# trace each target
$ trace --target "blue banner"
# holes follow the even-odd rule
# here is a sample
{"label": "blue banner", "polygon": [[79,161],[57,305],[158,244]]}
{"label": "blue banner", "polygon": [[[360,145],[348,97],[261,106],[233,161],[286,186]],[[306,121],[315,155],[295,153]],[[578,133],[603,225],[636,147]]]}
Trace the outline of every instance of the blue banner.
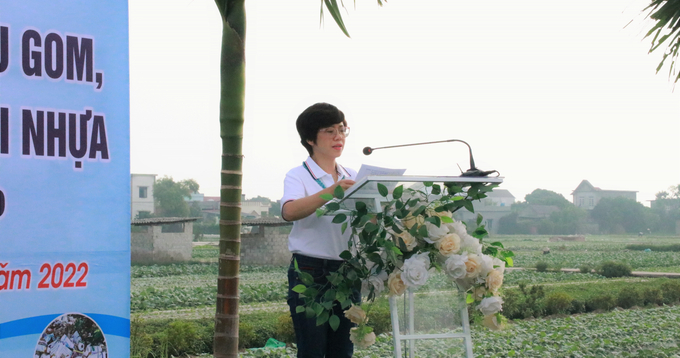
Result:
{"label": "blue banner", "polygon": [[110,0],[91,1],[79,0],[0,0],[0,357],[48,357],[52,356],[129,357],[130,237],[129,105],[128,1]]}

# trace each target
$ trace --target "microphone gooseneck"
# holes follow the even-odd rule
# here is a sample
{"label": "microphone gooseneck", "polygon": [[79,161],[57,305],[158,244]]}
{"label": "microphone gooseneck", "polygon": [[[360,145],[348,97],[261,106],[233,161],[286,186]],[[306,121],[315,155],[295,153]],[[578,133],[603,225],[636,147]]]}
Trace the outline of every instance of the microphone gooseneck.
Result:
{"label": "microphone gooseneck", "polygon": [[470,162],[470,168],[465,172],[460,175],[463,176],[487,176],[492,173],[499,173],[496,171],[483,171],[477,168],[476,168],[473,157],[472,152],[470,145],[466,142],[462,140],[456,139],[451,139],[439,141],[427,142],[408,144],[389,146],[379,147],[374,148],[368,147],[363,148],[363,155],[368,155],[372,154],[374,150],[401,147],[431,144],[449,142],[461,142],[465,144],[469,150]]}

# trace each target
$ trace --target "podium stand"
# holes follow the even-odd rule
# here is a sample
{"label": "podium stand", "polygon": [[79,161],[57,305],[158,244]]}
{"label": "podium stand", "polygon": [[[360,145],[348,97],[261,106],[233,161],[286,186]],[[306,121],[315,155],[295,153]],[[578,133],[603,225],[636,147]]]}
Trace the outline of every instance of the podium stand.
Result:
{"label": "podium stand", "polygon": [[[406,319],[404,323],[406,334],[402,334],[400,330],[398,297],[389,297],[390,311],[393,333],[394,358],[402,358],[402,340],[408,341],[408,358],[415,358],[415,344],[417,340],[434,339],[445,339],[454,338],[463,339],[464,351],[467,358],[473,358],[471,335],[467,307],[462,291],[457,294],[462,300],[462,308],[458,307],[462,331],[453,333],[416,333],[415,302],[417,293],[409,289],[404,295],[405,304],[404,315]],[[390,194],[396,185],[403,184],[406,189],[409,183],[413,185],[426,182],[441,183],[502,183],[503,177],[470,177],[448,176],[368,176],[359,181],[346,192],[344,198],[339,201],[347,203],[352,200],[359,200],[364,201],[370,210],[376,213],[382,211],[382,202],[391,199],[391,194],[386,198],[378,194],[377,183],[387,186]],[[423,185],[420,190],[426,189]]]}

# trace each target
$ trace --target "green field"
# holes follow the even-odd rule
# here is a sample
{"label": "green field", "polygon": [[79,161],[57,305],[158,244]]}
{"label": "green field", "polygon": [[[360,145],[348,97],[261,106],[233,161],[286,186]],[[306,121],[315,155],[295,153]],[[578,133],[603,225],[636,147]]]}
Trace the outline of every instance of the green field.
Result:
{"label": "green field", "polygon": [[[515,251],[515,267],[534,268],[538,262],[548,263],[548,273],[528,270],[506,272],[504,284],[507,296],[515,297],[515,305],[520,305],[528,299],[519,289],[541,286],[543,296],[537,301],[543,311],[532,313],[540,318],[511,320],[504,332],[492,332],[472,322],[474,350],[476,357],[680,357],[680,306],[677,301],[661,300],[657,295],[677,283],[680,279],[630,277],[608,278],[595,273],[559,272],[559,268],[579,268],[585,265],[595,267],[607,260],[626,262],[635,271],[660,272],[680,272],[680,253],[655,250],[646,251],[625,249],[628,244],[639,244],[659,247],[680,244],[680,237],[646,236],[587,236],[585,242],[549,242],[546,236],[497,236],[492,239]],[[194,249],[195,262],[160,266],[132,266],[131,308],[133,321],[163,328],[173,321],[210,322],[215,311],[217,264],[217,247],[201,246]],[[285,318],[288,308],[285,301],[287,288],[285,267],[242,267],[240,282],[241,305],[239,310],[242,322],[248,330],[240,333],[242,341],[251,343],[244,348],[261,347],[268,336],[289,341],[289,336],[274,337],[281,332],[280,316]],[[453,340],[431,340],[418,343],[418,355],[425,357],[456,357],[462,344]],[[621,300],[622,291],[632,288],[644,299],[630,309],[597,309],[602,300]],[[377,344],[365,350],[357,350],[356,357],[391,357],[392,342],[389,333],[379,335]],[[157,346],[149,357],[170,357],[172,349],[167,349],[168,341],[162,341],[163,334],[147,331],[146,341],[133,339],[133,352],[147,352],[135,348],[135,342],[143,342],[152,346],[165,343],[167,348],[159,352]],[[269,350],[244,350],[243,357],[294,357],[294,347]],[[195,356],[210,353],[209,333],[203,332],[202,343],[196,343],[183,351]],[[567,295],[574,305],[558,312],[546,302],[552,297],[561,297]],[[423,293],[434,290],[438,280],[446,280],[435,273],[431,284],[422,289]],[[541,253],[545,247],[550,248],[550,254]]]}

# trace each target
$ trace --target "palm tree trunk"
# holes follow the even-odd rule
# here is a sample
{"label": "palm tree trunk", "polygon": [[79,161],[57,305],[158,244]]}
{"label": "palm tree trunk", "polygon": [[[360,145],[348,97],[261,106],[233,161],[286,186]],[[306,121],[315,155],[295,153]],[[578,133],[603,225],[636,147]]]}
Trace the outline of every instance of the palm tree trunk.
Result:
{"label": "palm tree trunk", "polygon": [[244,0],[215,0],[221,15],[223,26],[221,57],[220,135],[222,140],[221,192],[220,215],[220,230],[218,284],[216,307],[214,343],[214,358],[238,358],[238,343],[239,321],[238,308],[239,302],[238,287],[240,256],[240,228],[242,168],[242,151],[245,89],[245,15]]}

